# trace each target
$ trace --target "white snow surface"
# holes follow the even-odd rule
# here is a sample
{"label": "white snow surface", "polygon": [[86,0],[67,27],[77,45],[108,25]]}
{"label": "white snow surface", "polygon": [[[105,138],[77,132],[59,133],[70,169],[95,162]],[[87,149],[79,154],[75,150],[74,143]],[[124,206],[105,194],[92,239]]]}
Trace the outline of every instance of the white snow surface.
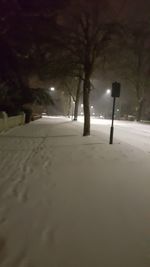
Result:
{"label": "white snow surface", "polygon": [[113,145],[109,145],[107,136],[101,131],[96,131],[89,137],[82,137],[82,124],[63,118],[44,118],[24,126],[18,127],[0,135],[0,267],[150,267],[150,153],[123,142],[117,142]]}

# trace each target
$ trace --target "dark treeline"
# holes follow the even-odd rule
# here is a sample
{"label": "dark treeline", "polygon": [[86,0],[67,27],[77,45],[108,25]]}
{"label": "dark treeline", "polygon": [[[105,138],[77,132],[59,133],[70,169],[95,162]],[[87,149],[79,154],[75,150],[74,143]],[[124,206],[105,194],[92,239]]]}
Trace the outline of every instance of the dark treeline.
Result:
{"label": "dark treeline", "polygon": [[[70,0],[62,1],[39,1],[11,0],[7,1],[1,0],[0,3],[0,104],[0,111],[4,110],[11,114],[19,112],[25,108],[26,104],[33,103],[48,105],[53,103],[52,99],[47,86],[41,86],[39,84],[33,89],[30,81],[34,75],[43,83],[51,82],[56,83],[58,88],[64,92],[67,97],[75,102],[75,110],[74,119],[77,120],[79,102],[81,95],[83,95],[84,115],[84,125],[83,136],[90,135],[90,94],[93,87],[92,80],[96,75],[110,82],[117,80],[125,84],[128,96],[134,95],[134,103],[133,114],[139,122],[142,119],[148,119],[150,90],[149,91],[150,51],[150,22],[147,18],[134,19],[122,18],[120,8],[112,6],[111,1]],[[120,16],[116,16],[118,10]]]}

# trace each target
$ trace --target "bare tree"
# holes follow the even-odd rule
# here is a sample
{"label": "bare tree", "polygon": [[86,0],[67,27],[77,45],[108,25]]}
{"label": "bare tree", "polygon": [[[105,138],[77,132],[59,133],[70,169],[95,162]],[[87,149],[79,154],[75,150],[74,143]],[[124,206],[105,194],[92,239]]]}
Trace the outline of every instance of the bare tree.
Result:
{"label": "bare tree", "polygon": [[61,17],[59,17],[58,23],[61,25],[63,34],[63,41],[61,37],[61,44],[68,52],[72,58],[73,62],[82,68],[84,73],[83,78],[83,94],[84,116],[84,126],[83,135],[85,136],[90,135],[90,108],[89,104],[91,87],[91,79],[95,66],[97,60],[102,54],[105,46],[110,37],[111,28],[108,19],[111,15],[106,1],[78,1],[72,1],[69,7]]}
{"label": "bare tree", "polygon": [[76,79],[78,79],[76,91],[75,103],[74,114],[74,121],[77,121],[78,116],[78,112],[79,104],[81,93],[81,88],[82,80],[82,76],[80,76]]}
{"label": "bare tree", "polygon": [[110,48],[106,53],[106,69],[109,65],[109,69],[113,70],[120,78],[124,80],[128,83],[130,88],[132,88],[135,93],[136,101],[137,102],[136,109],[136,117],[137,121],[141,121],[143,107],[147,97],[150,85],[150,80],[149,76],[150,64],[149,65],[150,57],[150,27],[149,23],[142,21],[135,23],[131,25],[124,24],[120,25],[119,29],[120,31],[118,36],[114,40],[111,44]]}
{"label": "bare tree", "polygon": [[150,66],[149,62],[150,58],[150,26],[149,24],[140,22],[139,24],[135,26],[135,28],[130,29],[130,39],[129,48],[132,54],[130,58],[131,59],[132,59],[132,66],[131,64],[131,60],[130,61],[130,65],[129,70],[132,71],[131,79],[135,87],[137,100],[136,118],[138,122],[139,121],[141,120],[142,112],[146,98],[146,94],[148,89],[149,91],[150,81],[149,74]]}

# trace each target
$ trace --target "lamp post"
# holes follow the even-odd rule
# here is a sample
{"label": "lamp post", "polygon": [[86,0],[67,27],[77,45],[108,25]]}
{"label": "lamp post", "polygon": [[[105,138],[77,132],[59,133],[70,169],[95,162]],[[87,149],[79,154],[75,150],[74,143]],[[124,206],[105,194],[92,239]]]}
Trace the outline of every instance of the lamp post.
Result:
{"label": "lamp post", "polygon": [[120,83],[116,82],[115,81],[112,85],[112,90],[111,95],[113,98],[113,102],[112,117],[112,122],[110,132],[110,137],[109,144],[113,144],[113,140],[114,126],[114,119],[115,109],[116,97],[120,97]]}

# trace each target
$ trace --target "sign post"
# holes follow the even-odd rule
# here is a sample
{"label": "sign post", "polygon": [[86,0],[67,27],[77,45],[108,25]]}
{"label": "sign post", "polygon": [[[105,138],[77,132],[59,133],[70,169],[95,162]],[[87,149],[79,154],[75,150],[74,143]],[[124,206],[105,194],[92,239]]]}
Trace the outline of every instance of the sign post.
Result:
{"label": "sign post", "polygon": [[110,137],[109,144],[113,144],[113,140],[114,128],[114,119],[115,111],[116,97],[120,97],[120,83],[116,82],[112,83],[112,90],[111,95],[113,98],[113,102],[112,117],[112,122],[110,132]]}

